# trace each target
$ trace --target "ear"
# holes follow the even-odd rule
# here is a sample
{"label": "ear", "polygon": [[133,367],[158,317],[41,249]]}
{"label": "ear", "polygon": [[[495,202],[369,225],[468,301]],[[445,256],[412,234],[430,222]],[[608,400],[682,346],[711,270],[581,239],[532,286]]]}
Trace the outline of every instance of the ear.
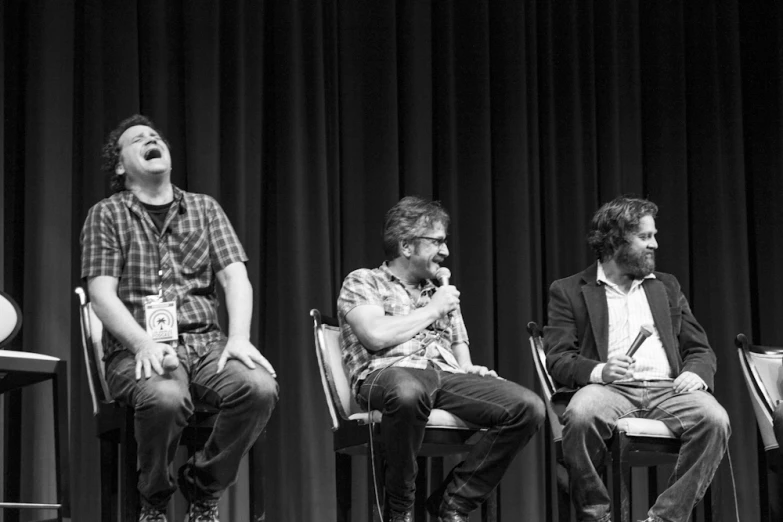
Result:
{"label": "ear", "polygon": [[117,175],[121,175],[125,174],[125,170],[124,166],[121,161],[118,161],[118,162],[115,168],[115,172]]}
{"label": "ear", "polygon": [[401,255],[407,258],[410,258],[413,252],[413,243],[407,240],[401,240],[399,246],[399,250],[401,253]]}

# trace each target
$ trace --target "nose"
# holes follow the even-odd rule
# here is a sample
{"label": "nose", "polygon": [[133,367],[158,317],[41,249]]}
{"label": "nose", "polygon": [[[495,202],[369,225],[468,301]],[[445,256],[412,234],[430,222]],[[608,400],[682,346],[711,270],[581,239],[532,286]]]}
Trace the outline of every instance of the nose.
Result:
{"label": "nose", "polygon": [[449,253],[449,251],[448,247],[446,243],[443,243],[439,249],[439,253],[444,257],[448,257]]}
{"label": "nose", "polygon": [[650,241],[648,245],[649,248],[656,249],[658,248],[658,243],[656,238],[654,236]]}

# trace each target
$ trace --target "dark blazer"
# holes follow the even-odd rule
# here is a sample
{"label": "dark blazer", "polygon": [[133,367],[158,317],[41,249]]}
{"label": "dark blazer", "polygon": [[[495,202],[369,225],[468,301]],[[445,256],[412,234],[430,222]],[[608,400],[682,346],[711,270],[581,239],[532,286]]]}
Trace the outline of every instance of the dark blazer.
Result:
{"label": "dark blazer", "polygon": [[[555,281],[549,288],[548,323],[544,330],[544,345],[547,355],[547,368],[554,380],[568,391],[589,384],[590,373],[597,364],[607,361],[608,345],[608,307],[604,286],[597,283],[597,263],[581,273]],[[647,297],[655,323],[675,377],[684,371],[690,371],[700,376],[712,391],[716,366],[716,357],[710,346],[705,332],[694,316],[676,278],[669,274],[654,271],[655,278],[645,279],[642,285]]]}

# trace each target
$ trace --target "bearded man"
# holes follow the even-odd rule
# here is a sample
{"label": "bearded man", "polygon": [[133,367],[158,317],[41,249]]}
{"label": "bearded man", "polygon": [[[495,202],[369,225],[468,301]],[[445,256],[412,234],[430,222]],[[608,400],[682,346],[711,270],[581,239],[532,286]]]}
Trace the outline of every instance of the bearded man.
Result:
{"label": "bearded man", "polygon": [[[605,459],[607,444],[619,419],[627,416],[662,420],[682,442],[678,459],[668,487],[650,508],[645,522],[685,522],[710,483],[727,447],[730,429],[727,413],[712,395],[717,360],[704,331],[694,316],[675,276],[655,271],[657,205],[646,199],[620,197],[600,207],[593,217],[588,242],[596,254],[597,262],[582,272],[554,282],[550,287],[547,325],[544,334],[548,371],[561,388],[561,396],[570,397],[564,416],[563,449],[573,503],[580,521],[611,521],[610,497],[597,469]],[[629,348],[643,327],[650,333],[634,353],[629,355]]]}

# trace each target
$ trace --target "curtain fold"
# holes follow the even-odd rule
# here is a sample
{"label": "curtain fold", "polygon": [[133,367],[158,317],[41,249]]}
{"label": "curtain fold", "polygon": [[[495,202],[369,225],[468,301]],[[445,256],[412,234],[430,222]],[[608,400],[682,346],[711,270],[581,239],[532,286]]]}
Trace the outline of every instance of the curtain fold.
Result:
{"label": "curtain fold", "polygon": [[[552,280],[578,272],[594,260],[584,240],[591,215],[601,203],[625,192],[648,196],[659,205],[659,269],[677,275],[719,358],[715,394],[732,416],[731,446],[741,519],[759,519],[755,421],[736,361],[733,337],[742,331],[761,344],[783,345],[783,305],[777,273],[783,254],[778,235],[783,217],[783,8],[773,0],[746,3],[730,0],[704,5],[671,1],[397,1],[330,0],[205,2],[135,0],[131,2],[8,0],[0,4],[0,164],[2,289],[22,303],[26,326],[13,348],[52,354],[69,359],[74,520],[97,520],[98,451],[82,359],[73,289],[79,282],[79,233],[89,207],[108,194],[108,182],[100,173],[100,149],[109,129],[136,111],[152,117],[171,143],[175,185],[215,196],[227,212],[250,257],[248,269],[254,288],[253,341],[278,369],[281,401],[267,428],[265,464],[267,521],[334,519],[334,458],[327,414],[314,354],[309,308],[334,316],[342,279],[355,268],[378,266],[384,260],[380,235],[384,212],[405,194],[440,199],[452,215],[448,265],[459,288],[475,361],[535,390],[524,324],[546,320],[547,289]],[[47,387],[3,397],[4,443],[18,444],[25,474],[19,483],[3,479],[4,490],[41,500],[53,496],[51,427]],[[544,520],[542,433],[521,452],[501,485],[503,518]],[[232,520],[246,521],[246,467],[237,486],[226,495],[220,510]],[[364,460],[354,459],[354,521],[365,513]],[[724,513],[734,512],[729,469],[719,470]],[[633,516],[644,519],[644,500],[637,498]]]}

